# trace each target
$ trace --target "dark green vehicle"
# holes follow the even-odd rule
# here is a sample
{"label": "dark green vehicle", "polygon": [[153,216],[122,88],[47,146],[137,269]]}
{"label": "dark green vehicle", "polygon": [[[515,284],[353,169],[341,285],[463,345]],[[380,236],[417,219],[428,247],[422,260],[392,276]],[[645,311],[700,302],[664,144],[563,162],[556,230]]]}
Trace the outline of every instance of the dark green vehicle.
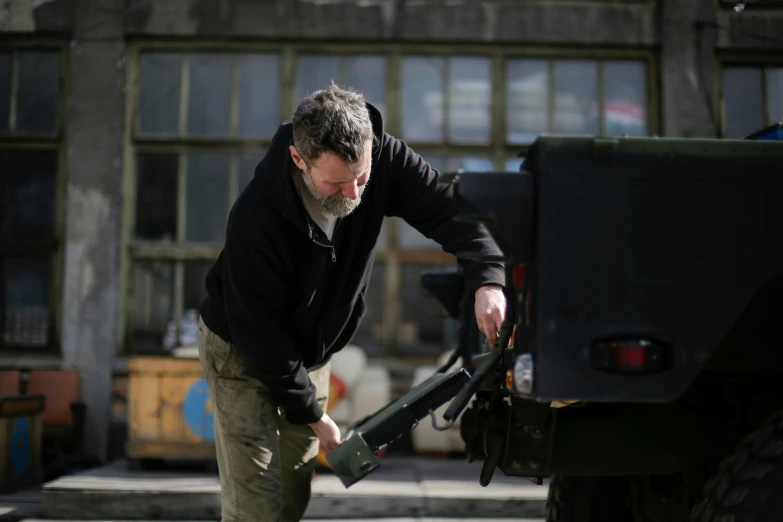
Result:
{"label": "dark green vehicle", "polygon": [[331,465],[348,486],[380,465],[373,454],[442,404],[452,401],[442,419],[432,419],[439,428],[463,414],[460,424],[467,457],[484,460],[478,481],[486,486],[496,471],[540,482],[551,477],[547,520],[567,522],[767,522],[783,518],[783,142],[770,139],[783,128],[779,125],[744,140],[639,138],[541,137],[528,150],[520,172],[464,173],[445,175],[469,210],[462,218],[484,221],[502,246],[507,273],[509,313],[496,346],[483,348],[473,319],[471,297],[463,294],[460,272],[425,274],[422,283],[464,327],[455,357],[462,356],[466,366],[457,372],[439,372],[398,400],[354,426],[347,441],[329,456]]}

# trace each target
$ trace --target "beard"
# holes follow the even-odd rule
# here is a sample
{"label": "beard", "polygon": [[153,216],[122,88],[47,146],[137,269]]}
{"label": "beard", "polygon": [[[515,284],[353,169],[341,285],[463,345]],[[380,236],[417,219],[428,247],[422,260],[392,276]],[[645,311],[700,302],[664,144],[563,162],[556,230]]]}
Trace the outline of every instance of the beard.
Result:
{"label": "beard", "polygon": [[340,218],[345,217],[352,213],[361,203],[362,195],[366,185],[358,186],[358,197],[354,200],[351,199],[338,192],[329,196],[324,196],[318,193],[309,174],[301,171],[302,180],[307,190],[311,195],[319,206],[326,212]]}

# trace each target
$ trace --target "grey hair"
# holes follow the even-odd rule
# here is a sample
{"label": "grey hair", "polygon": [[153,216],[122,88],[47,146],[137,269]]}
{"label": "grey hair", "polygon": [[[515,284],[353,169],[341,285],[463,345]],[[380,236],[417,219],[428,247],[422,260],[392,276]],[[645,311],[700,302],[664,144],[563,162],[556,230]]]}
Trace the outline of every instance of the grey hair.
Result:
{"label": "grey hair", "polygon": [[363,97],[360,93],[354,90],[337,86],[332,82],[328,88],[314,92],[303,100],[294,112],[292,120],[293,126],[294,145],[303,161],[309,166],[325,152],[330,152],[349,164],[357,162],[364,153],[366,142],[374,139],[370,116]]}

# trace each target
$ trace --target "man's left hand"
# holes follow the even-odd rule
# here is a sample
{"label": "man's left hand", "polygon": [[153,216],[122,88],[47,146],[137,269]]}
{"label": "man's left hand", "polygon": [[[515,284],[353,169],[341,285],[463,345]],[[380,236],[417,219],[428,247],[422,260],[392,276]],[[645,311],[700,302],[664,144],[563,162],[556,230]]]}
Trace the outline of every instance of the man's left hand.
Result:
{"label": "man's left hand", "polygon": [[494,346],[497,341],[499,331],[505,316],[507,303],[505,297],[504,292],[502,287],[498,285],[486,285],[478,288],[475,293],[475,306],[474,310],[479,329],[488,339],[490,346]]}

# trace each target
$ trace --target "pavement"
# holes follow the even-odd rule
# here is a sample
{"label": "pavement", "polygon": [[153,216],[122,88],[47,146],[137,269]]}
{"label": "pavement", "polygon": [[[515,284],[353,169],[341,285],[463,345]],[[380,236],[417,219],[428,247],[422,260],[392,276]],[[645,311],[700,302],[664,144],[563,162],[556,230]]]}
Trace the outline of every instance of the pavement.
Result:
{"label": "pavement", "polygon": [[[548,485],[537,486],[522,478],[506,476],[498,469],[491,483],[484,489],[478,484],[481,462],[468,463],[459,459],[432,459],[413,457],[388,457],[381,460],[381,467],[347,490],[332,472],[319,471],[313,483],[311,500],[305,518],[312,521],[341,520],[385,522],[438,522],[448,520],[514,520],[518,522],[541,522],[544,518]],[[149,520],[166,521],[215,521],[219,519],[219,482],[216,474],[202,471],[132,471],[123,460],[75,475],[63,476],[47,484],[43,488],[0,498],[0,521],[41,522],[48,519],[77,521]]]}

